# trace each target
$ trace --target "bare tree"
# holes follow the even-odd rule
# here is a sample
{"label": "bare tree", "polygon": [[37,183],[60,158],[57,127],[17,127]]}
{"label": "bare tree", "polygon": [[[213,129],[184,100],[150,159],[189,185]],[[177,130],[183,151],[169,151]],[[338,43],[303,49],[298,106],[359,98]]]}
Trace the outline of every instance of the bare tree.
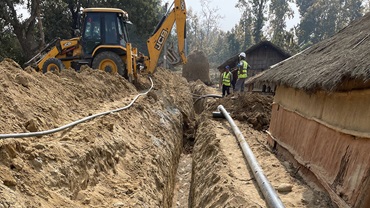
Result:
{"label": "bare tree", "polygon": [[217,29],[219,29],[219,25],[220,19],[224,18],[217,12],[219,12],[219,8],[215,7],[211,7],[210,4],[212,0],[200,0],[202,9],[201,15],[202,19],[202,25],[204,26],[205,36],[208,38],[212,30]]}
{"label": "bare tree", "polygon": [[212,0],[202,0],[200,1],[201,3],[202,9],[200,17],[201,24],[199,29],[200,39],[200,44],[202,48],[206,53],[206,54],[210,54],[211,53],[213,41],[212,40],[216,38],[215,35],[219,29],[219,25],[220,19],[224,18],[217,12],[219,12],[219,8],[211,7],[211,4],[210,6]]}

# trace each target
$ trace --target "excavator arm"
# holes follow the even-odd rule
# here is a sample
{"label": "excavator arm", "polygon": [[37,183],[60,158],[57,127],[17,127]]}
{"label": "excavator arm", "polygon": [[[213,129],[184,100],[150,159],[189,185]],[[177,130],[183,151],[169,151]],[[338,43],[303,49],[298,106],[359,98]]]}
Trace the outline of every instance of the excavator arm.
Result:
{"label": "excavator arm", "polygon": [[152,36],[148,39],[147,44],[148,49],[149,57],[144,57],[145,66],[144,73],[152,74],[155,70],[159,59],[159,57],[162,51],[175,22],[176,22],[176,27],[178,43],[179,54],[181,58],[183,64],[185,64],[187,60],[186,59],[185,50],[186,28],[186,9],[185,0],[175,0],[169,11],[162,19],[162,20],[158,25]]}

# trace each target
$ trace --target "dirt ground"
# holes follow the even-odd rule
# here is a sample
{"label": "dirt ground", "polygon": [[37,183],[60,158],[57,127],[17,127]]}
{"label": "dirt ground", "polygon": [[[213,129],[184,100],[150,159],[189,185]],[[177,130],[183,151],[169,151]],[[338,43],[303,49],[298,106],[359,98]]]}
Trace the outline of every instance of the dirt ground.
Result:
{"label": "dirt ground", "polygon": [[[212,118],[212,112],[222,103],[237,123],[243,133],[271,183],[278,191],[279,195],[286,207],[331,207],[330,202],[324,194],[310,188],[296,175],[289,163],[279,160],[266,145],[264,130],[268,128],[272,98],[251,94],[240,95],[235,99],[228,97],[223,99],[207,98],[195,104],[202,108],[197,115],[193,105],[197,95],[219,93],[217,89],[211,88],[200,82],[189,83],[180,76],[159,68],[153,77],[154,85],[152,90],[138,99],[131,108],[93,119],[60,132],[40,137],[0,139],[0,208],[5,207],[267,207],[259,191],[229,126],[226,120]],[[40,131],[56,128],[91,115],[123,107],[129,104],[137,94],[145,92],[150,86],[150,81],[141,76],[136,87],[119,76],[87,68],[78,73],[71,70],[65,70],[60,73],[41,74],[29,68],[23,71],[13,60],[5,59],[0,65],[0,113],[0,134],[18,133]]]}
{"label": "dirt ground", "polygon": [[[268,179],[277,192],[283,203],[287,207],[332,207],[330,200],[326,194],[318,190],[314,190],[306,185],[297,173],[297,170],[288,162],[279,160],[267,144],[265,139],[267,135],[263,130],[267,130],[271,112],[271,105],[274,97],[257,94],[245,93],[234,95],[220,99],[208,98],[203,101],[204,110],[197,119],[199,124],[197,131],[193,154],[192,170],[193,174],[192,182],[193,186],[191,194],[193,198],[192,203],[190,207],[267,207],[262,194],[256,187],[258,186],[250,169],[246,161],[230,126],[226,119],[218,118],[212,118],[212,112],[216,111],[218,105],[223,105],[235,121],[253,152]],[[203,94],[211,94],[220,93],[218,89],[205,87],[198,82],[190,84],[193,91]]]}

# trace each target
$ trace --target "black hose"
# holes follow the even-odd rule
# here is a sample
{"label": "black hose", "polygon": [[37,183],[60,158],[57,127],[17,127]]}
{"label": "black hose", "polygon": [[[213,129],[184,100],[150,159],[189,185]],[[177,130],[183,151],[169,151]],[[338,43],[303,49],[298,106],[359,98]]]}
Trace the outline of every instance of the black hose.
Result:
{"label": "black hose", "polygon": [[211,94],[206,94],[208,95],[203,95],[196,99],[194,103],[193,102],[194,106],[199,100],[210,97],[217,98],[222,98],[222,96],[221,95]]}

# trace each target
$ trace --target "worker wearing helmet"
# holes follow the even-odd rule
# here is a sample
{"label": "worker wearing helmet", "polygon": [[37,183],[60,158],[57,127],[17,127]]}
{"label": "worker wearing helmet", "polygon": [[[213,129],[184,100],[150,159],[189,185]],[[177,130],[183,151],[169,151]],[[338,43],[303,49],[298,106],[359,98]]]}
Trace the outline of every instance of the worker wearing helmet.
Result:
{"label": "worker wearing helmet", "polygon": [[242,51],[239,55],[239,59],[240,61],[238,65],[237,64],[238,70],[238,78],[235,85],[235,91],[237,92],[239,91],[244,92],[244,89],[245,81],[247,78],[247,69],[250,68],[250,67],[246,60],[246,54],[243,52]]}
{"label": "worker wearing helmet", "polygon": [[230,88],[233,77],[230,71],[230,67],[228,66],[226,66],[224,71],[221,75],[221,79],[220,80],[222,83],[222,97],[224,97],[228,95],[230,95]]}

